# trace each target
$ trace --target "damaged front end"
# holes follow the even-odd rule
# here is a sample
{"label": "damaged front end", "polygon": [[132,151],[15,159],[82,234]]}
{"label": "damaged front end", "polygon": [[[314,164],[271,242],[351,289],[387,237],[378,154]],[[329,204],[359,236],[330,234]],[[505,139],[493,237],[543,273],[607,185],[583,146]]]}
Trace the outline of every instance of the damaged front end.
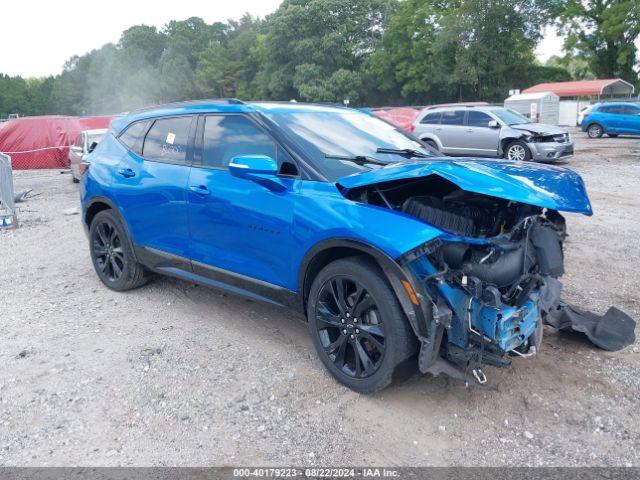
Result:
{"label": "damaged front end", "polygon": [[[455,182],[432,171],[424,177],[399,178],[385,182],[352,187],[346,195],[355,200],[392,209],[439,228],[442,234],[402,255],[397,262],[414,281],[420,301],[429,303],[430,317],[425,326],[413,327],[422,343],[419,359],[420,370],[437,375],[441,373],[481,384],[487,382],[480,366],[487,364],[499,367],[509,366],[511,356],[534,356],[540,348],[544,319],[559,305],[561,284],[557,279],[564,273],[563,243],[566,233],[565,218],[549,202],[537,201],[538,205],[509,199],[507,190],[491,189],[486,193],[463,189]],[[545,175],[538,174],[538,186],[521,175],[519,185],[512,184],[515,196],[528,185],[534,193],[542,195],[541,183],[551,184]],[[565,200],[561,208],[578,212],[577,203]],[[584,214],[592,214],[585,193],[582,202]],[[574,185],[574,192],[584,192],[581,180]],[[486,194],[498,192],[502,198]]]}
{"label": "damaged front end", "polygon": [[[564,272],[562,246],[564,235],[564,218],[555,212],[532,212],[525,208],[521,217],[511,229],[479,242],[477,238],[466,238],[455,235],[446,235],[406,254],[399,260],[420,282],[426,294],[433,303],[433,309],[438,312],[448,311],[447,320],[433,326],[442,332],[431,332],[440,339],[438,353],[462,373],[470,366],[477,381],[482,384],[486,380],[481,369],[482,363],[504,368],[510,364],[510,356],[533,356],[540,348],[544,319],[560,302],[560,282],[556,279]],[[422,362],[421,369],[435,374],[444,365],[440,364],[432,365]]]}

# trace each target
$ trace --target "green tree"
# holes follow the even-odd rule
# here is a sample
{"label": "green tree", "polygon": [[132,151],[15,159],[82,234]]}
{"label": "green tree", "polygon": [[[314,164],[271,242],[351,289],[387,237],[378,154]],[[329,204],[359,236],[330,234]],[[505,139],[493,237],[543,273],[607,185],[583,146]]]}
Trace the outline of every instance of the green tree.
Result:
{"label": "green tree", "polygon": [[639,61],[635,44],[640,36],[640,2],[636,0],[561,0],[559,22],[562,32],[567,35],[565,49],[570,53],[577,53],[587,60],[591,71],[599,78],[622,78],[640,86],[638,75],[634,69]]}
{"label": "green tree", "polygon": [[373,57],[370,67],[370,75],[380,79],[380,87],[393,98],[400,96],[412,103],[464,100],[502,100],[510,88],[520,88],[529,84],[529,71],[535,65],[534,48],[539,39],[542,25],[549,21],[549,3],[544,0],[531,1],[519,0],[406,0],[391,20],[382,42],[382,47]]}
{"label": "green tree", "polygon": [[359,74],[379,43],[391,12],[398,4],[392,0],[285,0],[278,10],[269,17],[265,41],[263,64],[258,75],[260,82],[259,89],[269,97],[282,100],[297,98],[309,101],[330,101],[339,102],[348,96],[357,101],[363,97]]}

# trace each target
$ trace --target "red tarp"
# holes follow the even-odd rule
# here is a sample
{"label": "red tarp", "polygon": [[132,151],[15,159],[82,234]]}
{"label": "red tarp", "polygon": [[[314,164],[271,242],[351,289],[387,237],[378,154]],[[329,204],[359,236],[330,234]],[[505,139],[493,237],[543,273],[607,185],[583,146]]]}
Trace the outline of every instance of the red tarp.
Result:
{"label": "red tarp", "polygon": [[373,114],[395,125],[396,126],[405,130],[409,130],[409,128],[420,112],[418,109],[409,107],[399,107],[397,108],[392,108],[376,110],[373,110]]}
{"label": "red tarp", "polygon": [[68,167],[68,148],[81,131],[100,128],[107,128],[113,117],[87,117],[83,118],[62,116],[41,116],[39,117],[26,117],[0,123],[0,152],[11,156],[13,169],[33,169],[64,168]]}

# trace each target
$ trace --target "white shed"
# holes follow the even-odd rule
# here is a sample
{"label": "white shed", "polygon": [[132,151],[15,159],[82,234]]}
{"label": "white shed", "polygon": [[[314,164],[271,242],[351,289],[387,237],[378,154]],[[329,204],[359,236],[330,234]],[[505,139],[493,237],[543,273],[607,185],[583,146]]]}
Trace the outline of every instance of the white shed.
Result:
{"label": "white shed", "polygon": [[524,115],[529,118],[534,122],[557,125],[559,121],[559,96],[552,92],[538,92],[534,93],[524,93],[513,95],[507,98],[504,103],[505,108],[508,108]]}

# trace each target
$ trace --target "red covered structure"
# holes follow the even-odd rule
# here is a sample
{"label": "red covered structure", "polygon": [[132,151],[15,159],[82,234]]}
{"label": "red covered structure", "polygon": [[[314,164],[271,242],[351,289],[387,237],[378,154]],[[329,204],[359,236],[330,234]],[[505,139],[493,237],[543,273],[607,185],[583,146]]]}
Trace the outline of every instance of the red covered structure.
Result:
{"label": "red covered structure", "polygon": [[387,121],[400,128],[408,131],[410,126],[417,117],[420,112],[420,108],[406,107],[398,107],[394,108],[384,108],[371,110],[373,114]]}
{"label": "red covered structure", "polygon": [[73,143],[78,134],[85,130],[107,128],[113,117],[85,117],[53,116],[41,116],[37,117],[26,117],[0,123],[0,152],[11,156],[13,169],[49,169],[64,168],[68,167],[68,155],[69,145]]}

